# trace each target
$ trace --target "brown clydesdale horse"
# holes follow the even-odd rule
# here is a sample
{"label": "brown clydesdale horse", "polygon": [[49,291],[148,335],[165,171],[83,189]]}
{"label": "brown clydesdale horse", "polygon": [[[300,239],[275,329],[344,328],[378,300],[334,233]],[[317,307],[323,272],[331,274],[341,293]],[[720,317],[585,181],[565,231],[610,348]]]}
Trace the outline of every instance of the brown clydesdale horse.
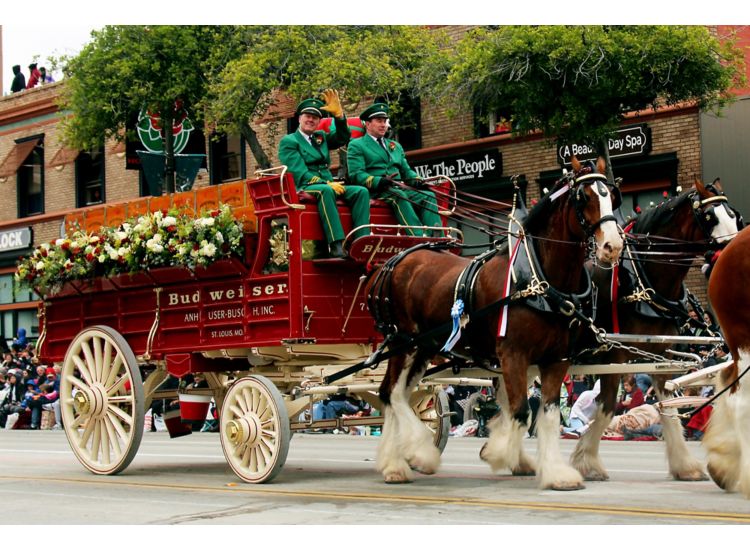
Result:
{"label": "brown clydesdale horse", "polygon": [[[745,372],[750,364],[750,286],[747,281],[750,270],[750,227],[742,230],[721,253],[712,271],[709,282],[709,297],[734,361],[733,365],[722,372],[717,390],[725,388]],[[750,377],[745,376],[730,389],[716,400],[708,426],[702,441],[707,453],[709,474],[718,485],[728,491],[740,491],[745,497],[750,498]]]}
{"label": "brown clydesdale horse", "polygon": [[[619,268],[618,284],[614,286],[618,299],[613,309],[612,300],[613,289],[612,280],[614,271],[593,267],[592,280],[599,291],[595,323],[609,332],[619,332],[625,334],[676,335],[688,314],[683,305],[683,283],[694,257],[700,256],[708,250],[720,248],[737,234],[739,218],[729,206],[717,180],[713,184],[705,185],[696,180],[694,188],[668,200],[639,216],[632,228],[625,227],[627,234],[634,237],[634,244],[626,244]],[[571,464],[588,480],[605,480],[609,477],[599,458],[599,442],[613,415],[620,374],[602,375],[600,395],[596,398],[600,405],[592,424],[582,437],[571,457]],[[665,440],[670,473],[676,480],[706,480],[702,465],[689,452],[684,439],[682,426],[677,416],[664,414],[662,418],[663,434]],[[621,363],[640,358],[622,349],[615,348],[595,357],[595,363]],[[669,375],[653,376],[656,393],[660,400],[665,398],[664,385]],[[664,343],[637,346],[647,352],[663,354],[669,346]],[[645,299],[644,287],[653,301]]]}
{"label": "brown clydesdale horse", "polygon": [[[455,349],[472,357],[501,363],[508,406],[490,424],[491,436],[479,455],[495,469],[508,468],[520,475],[539,474],[541,487],[562,490],[583,488],[581,475],[564,462],[559,451],[559,392],[568,364],[571,317],[556,312],[546,313],[530,308],[523,299],[510,303],[507,318],[507,330],[504,337],[498,337],[499,310],[495,309],[485,316],[469,323]],[[559,296],[580,292],[582,284],[589,285],[583,270],[589,237],[594,237],[596,258],[607,265],[618,261],[623,243],[612,213],[612,199],[604,177],[604,163],[601,159],[597,166],[598,174],[588,174],[576,160],[573,173],[563,179],[532,209],[523,225],[529,247],[535,249],[542,278]],[[416,336],[448,323],[458,278],[470,260],[445,251],[417,250],[407,255],[388,273],[375,272],[368,281],[366,292],[371,311],[376,319],[382,318],[376,310],[389,309],[392,326],[401,334]],[[437,353],[442,341],[419,345],[391,357],[380,389],[384,418],[383,434],[378,449],[377,467],[389,484],[412,480],[412,469],[431,474],[439,467],[440,455],[428,430],[409,408],[409,395],[426,371],[428,363]],[[473,293],[473,312],[501,300],[509,262],[507,247],[485,263],[477,275]],[[537,421],[540,460],[537,468],[523,450],[522,441],[528,423],[527,368],[536,362],[541,372],[543,411]]]}

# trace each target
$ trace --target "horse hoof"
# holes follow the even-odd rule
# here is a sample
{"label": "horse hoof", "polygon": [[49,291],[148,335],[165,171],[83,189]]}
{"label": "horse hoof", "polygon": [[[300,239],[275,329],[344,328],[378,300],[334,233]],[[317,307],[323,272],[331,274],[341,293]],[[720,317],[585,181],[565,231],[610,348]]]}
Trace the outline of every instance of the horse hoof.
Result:
{"label": "horse hoof", "polygon": [[386,484],[400,484],[411,483],[413,480],[401,474],[397,474],[393,474],[385,475],[384,480]]}
{"label": "horse hoof", "polygon": [[680,481],[692,482],[697,481],[706,481],[710,478],[701,470],[695,471],[674,473],[673,476],[675,480]]}
{"label": "horse hoof", "polygon": [[560,482],[554,483],[546,488],[555,491],[572,491],[581,490],[585,488],[584,484],[580,482]]}
{"label": "horse hoof", "polygon": [[609,480],[609,475],[605,472],[592,471],[587,473],[583,474],[584,479],[587,481],[601,482]]}
{"label": "horse hoof", "polygon": [[709,462],[707,468],[709,474],[711,478],[718,487],[725,491],[729,491],[729,486],[728,480],[726,474],[721,472]]}

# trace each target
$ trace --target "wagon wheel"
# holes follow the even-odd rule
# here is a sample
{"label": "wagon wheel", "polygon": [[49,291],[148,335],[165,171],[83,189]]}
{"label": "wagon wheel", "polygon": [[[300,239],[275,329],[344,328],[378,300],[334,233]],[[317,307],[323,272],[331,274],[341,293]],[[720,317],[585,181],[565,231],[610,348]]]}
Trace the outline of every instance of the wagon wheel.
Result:
{"label": "wagon wheel", "polygon": [[258,375],[250,375],[234,382],[227,393],[221,410],[220,437],[226,459],[233,470],[240,478],[249,483],[261,483],[272,480],[280,471],[286,460],[291,435],[289,421],[282,395],[269,379]]}
{"label": "wagon wheel", "polygon": [[85,329],[78,334],[67,349],[62,369],[60,389],[62,419],[68,442],[79,461],[90,471],[97,474],[116,474],[128,466],[138,450],[144,429],[144,395],[141,375],[135,356],[125,339],[115,330],[106,326],[93,326]]}
{"label": "wagon wheel", "polygon": [[430,391],[417,391],[413,393],[410,398],[410,404],[414,412],[417,416],[430,430],[434,434],[433,443],[442,454],[449,437],[450,427],[449,404],[447,394],[443,389],[436,392]]}

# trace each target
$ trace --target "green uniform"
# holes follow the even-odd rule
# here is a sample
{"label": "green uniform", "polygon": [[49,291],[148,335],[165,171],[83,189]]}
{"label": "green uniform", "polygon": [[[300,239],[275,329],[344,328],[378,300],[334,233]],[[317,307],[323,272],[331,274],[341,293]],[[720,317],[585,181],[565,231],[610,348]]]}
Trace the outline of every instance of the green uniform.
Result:
{"label": "green uniform", "polygon": [[[317,198],[319,211],[324,232],[329,243],[342,240],[345,236],[336,205],[336,193],[326,183],[334,178],[329,168],[330,162],[329,151],[346,144],[350,136],[346,119],[336,119],[336,132],[331,134],[321,131],[314,132],[310,143],[299,130],[283,137],[279,146],[279,161],[286,166],[293,176],[297,190],[309,193]],[[347,186],[344,192],[341,196],[351,209],[354,228],[370,224],[369,195],[365,190],[355,186]],[[356,233],[354,238],[369,234],[369,228]]]}
{"label": "green uniform", "polygon": [[[391,204],[395,214],[400,224],[410,226],[442,226],[434,193],[429,191],[394,188],[383,189],[380,184],[382,176],[391,176],[397,180],[405,181],[419,177],[408,164],[402,146],[395,141],[383,138],[383,145],[379,144],[371,135],[367,134],[359,138],[352,140],[349,144],[347,157],[350,180],[355,184],[367,187],[372,195]],[[409,234],[421,236],[425,233],[421,230],[408,230]]]}

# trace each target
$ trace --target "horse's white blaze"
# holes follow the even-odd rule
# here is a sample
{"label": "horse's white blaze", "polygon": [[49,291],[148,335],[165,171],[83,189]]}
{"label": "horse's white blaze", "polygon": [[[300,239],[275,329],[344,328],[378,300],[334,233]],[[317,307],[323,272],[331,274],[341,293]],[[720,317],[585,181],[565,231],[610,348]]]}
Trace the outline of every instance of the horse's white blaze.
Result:
{"label": "horse's white blaze", "polygon": [[[596,243],[596,248],[597,258],[602,261],[613,262],[618,259],[623,247],[623,241],[617,223],[612,219],[601,224],[599,228],[599,237]],[[607,194],[603,197],[597,190],[596,195],[599,201],[600,218],[613,214],[611,193],[607,189]],[[610,249],[604,248],[605,243],[609,245]]]}
{"label": "horse's white blaze", "polygon": [[717,225],[712,229],[711,236],[719,243],[723,243],[732,239],[738,233],[737,222],[737,216],[731,217],[728,212],[727,208],[725,204],[721,204],[714,209],[714,212],[718,221]]}
{"label": "horse's white blaze", "polygon": [[559,407],[552,406],[544,411],[540,410],[537,416],[537,432],[538,442],[537,471],[541,488],[582,488],[583,480],[579,472],[564,462],[559,448],[560,432],[559,426],[560,418]]}

